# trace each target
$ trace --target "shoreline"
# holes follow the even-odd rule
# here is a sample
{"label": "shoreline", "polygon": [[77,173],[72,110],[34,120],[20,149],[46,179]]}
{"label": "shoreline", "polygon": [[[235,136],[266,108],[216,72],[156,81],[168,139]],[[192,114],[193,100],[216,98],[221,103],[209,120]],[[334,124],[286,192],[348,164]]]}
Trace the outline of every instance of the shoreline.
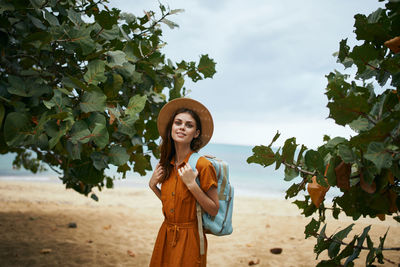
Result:
{"label": "shoreline", "polygon": [[[125,187],[104,190],[98,194],[99,203],[70,189],[66,190],[62,184],[39,182],[0,181],[0,257],[6,266],[58,266],[148,266],[157,232],[163,220],[161,209],[161,203],[149,189]],[[304,227],[312,218],[304,218],[291,200],[235,196],[233,222],[234,232],[229,236],[220,237],[207,235],[209,247],[208,252],[208,266],[248,266],[250,262],[260,262],[256,266],[315,266],[317,262],[313,250],[316,240],[312,238],[304,239]],[[360,234],[363,228],[372,223],[370,234],[375,245],[379,244],[379,237],[384,235],[388,227],[390,227],[385,246],[396,247],[400,246],[400,228],[394,220],[384,222],[364,218],[356,222],[354,234]],[[327,218],[327,235],[352,224],[352,219],[344,218],[339,221]],[[400,262],[400,254],[391,252],[383,255],[396,262]],[[362,252],[359,259],[355,261],[355,266],[364,266],[366,253]],[[278,255],[270,253],[271,248],[282,248],[282,253]],[[76,222],[77,228],[69,228],[68,223]],[[328,258],[326,254],[321,253],[319,260]]]}

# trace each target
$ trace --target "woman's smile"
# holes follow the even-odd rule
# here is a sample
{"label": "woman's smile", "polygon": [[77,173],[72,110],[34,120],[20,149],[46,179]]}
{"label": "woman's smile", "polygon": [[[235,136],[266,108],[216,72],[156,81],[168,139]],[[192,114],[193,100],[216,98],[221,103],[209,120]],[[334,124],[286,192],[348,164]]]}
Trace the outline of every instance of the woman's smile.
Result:
{"label": "woman's smile", "polygon": [[171,131],[172,139],[177,142],[184,143],[189,143],[195,138],[199,135],[199,131],[197,130],[196,123],[193,117],[188,113],[184,112],[185,113],[180,113],[176,115],[173,122]]}

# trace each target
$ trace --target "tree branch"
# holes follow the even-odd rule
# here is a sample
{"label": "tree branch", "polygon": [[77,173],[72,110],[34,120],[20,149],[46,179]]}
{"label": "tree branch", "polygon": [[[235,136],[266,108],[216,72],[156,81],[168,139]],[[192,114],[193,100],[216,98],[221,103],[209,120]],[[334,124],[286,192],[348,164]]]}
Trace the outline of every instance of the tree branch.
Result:
{"label": "tree branch", "polygon": [[288,162],[283,161],[282,163],[286,166],[302,173],[307,174],[313,176],[317,173],[316,171],[312,172],[304,170],[295,165],[287,163]]}
{"label": "tree branch", "polygon": [[[348,243],[341,241],[343,240],[338,240],[334,238],[328,237],[325,234],[322,236],[316,232],[315,231],[312,235],[316,238],[320,238],[321,237],[325,240],[331,241],[341,245],[345,245],[345,246],[349,245]],[[393,251],[400,251],[400,247],[393,247],[389,248],[379,248],[380,250]],[[370,250],[368,247],[356,245],[354,248],[358,248],[364,250]],[[372,248],[376,250],[378,249],[378,248]]]}

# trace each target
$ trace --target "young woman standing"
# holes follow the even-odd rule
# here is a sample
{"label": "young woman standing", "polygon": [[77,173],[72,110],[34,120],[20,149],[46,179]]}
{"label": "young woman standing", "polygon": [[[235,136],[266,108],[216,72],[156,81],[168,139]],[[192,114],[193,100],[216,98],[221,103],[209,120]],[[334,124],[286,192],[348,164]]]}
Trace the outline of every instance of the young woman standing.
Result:
{"label": "young woman standing", "polygon": [[[217,214],[219,207],[217,188],[217,180],[214,167],[206,158],[202,157],[198,160],[195,171],[189,166],[188,161],[191,154],[207,144],[211,138],[213,131],[213,122],[211,114],[206,107],[199,102],[188,98],[178,98],[167,103],[160,111],[157,122],[158,130],[162,139],[160,161],[157,165],[149,182],[150,187],[162,203],[162,209],[165,219],[160,228],[155,244],[150,264],[151,267],[158,266],[189,266],[206,266],[206,253],[200,256],[200,240],[197,223],[196,210],[196,202],[198,202],[204,211],[213,216]],[[207,242],[204,234],[205,250],[207,252]],[[196,182],[196,177],[199,177],[200,185]]]}

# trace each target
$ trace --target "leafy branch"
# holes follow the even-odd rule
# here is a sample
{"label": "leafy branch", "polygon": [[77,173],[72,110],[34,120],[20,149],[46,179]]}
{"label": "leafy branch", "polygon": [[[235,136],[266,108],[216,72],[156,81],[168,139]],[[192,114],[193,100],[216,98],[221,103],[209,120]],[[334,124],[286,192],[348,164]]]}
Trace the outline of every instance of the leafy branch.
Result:
{"label": "leafy branch", "polygon": [[[326,76],[328,82],[325,93],[328,99],[329,118],[334,120],[338,125],[351,127],[357,133],[349,138],[324,136],[324,144],[314,149],[308,149],[303,145],[299,148],[294,137],[287,139],[282,147],[272,148],[273,144],[280,136],[278,131],[268,146],[261,145],[253,147],[253,155],[247,159],[247,163],[255,163],[267,167],[275,164],[275,169],[284,168],[284,180],[289,182],[301,175],[302,180],[298,183],[294,183],[287,189],[285,198],[292,198],[298,195],[301,190],[307,190],[304,201],[297,200],[293,202],[306,218],[316,213],[320,216],[317,222],[314,218],[305,228],[306,238],[313,235],[318,239],[313,251],[318,255],[327,249],[329,259],[321,261],[317,266],[333,266],[342,265],[341,261],[345,259],[344,266],[353,266],[353,261],[358,257],[361,250],[369,250],[365,264],[369,266],[376,260],[381,264],[384,260],[391,261],[383,257],[382,251],[400,251],[398,247],[382,247],[386,236],[380,238],[379,247],[374,246],[368,234],[370,227],[365,228],[362,234],[354,237],[350,243],[342,242],[352,229],[352,225],[328,238],[325,234],[326,224],[317,235],[321,222],[325,221],[325,210],[332,210],[333,218],[338,220],[341,212],[355,220],[363,216],[385,220],[386,215],[399,214],[400,204],[400,141],[399,137],[400,129],[399,123],[400,105],[400,56],[400,38],[395,30],[400,16],[397,12],[400,8],[400,2],[387,1],[384,9],[380,8],[368,16],[359,14],[355,15],[355,28],[356,38],[362,43],[351,49],[347,44],[347,39],[340,42],[337,62],[342,64],[346,69],[353,66],[357,67],[356,80],[362,80],[362,86],[353,80],[349,82],[351,75],[333,71]],[[338,188],[341,192],[333,197],[333,207],[324,206],[325,196],[332,186]],[[387,89],[382,88],[375,92],[374,85],[369,79],[374,79],[382,87],[389,81],[393,88]],[[392,218],[400,223],[400,216],[396,215]],[[340,252],[341,245],[346,247]],[[363,245],[366,239],[367,245]]]}

